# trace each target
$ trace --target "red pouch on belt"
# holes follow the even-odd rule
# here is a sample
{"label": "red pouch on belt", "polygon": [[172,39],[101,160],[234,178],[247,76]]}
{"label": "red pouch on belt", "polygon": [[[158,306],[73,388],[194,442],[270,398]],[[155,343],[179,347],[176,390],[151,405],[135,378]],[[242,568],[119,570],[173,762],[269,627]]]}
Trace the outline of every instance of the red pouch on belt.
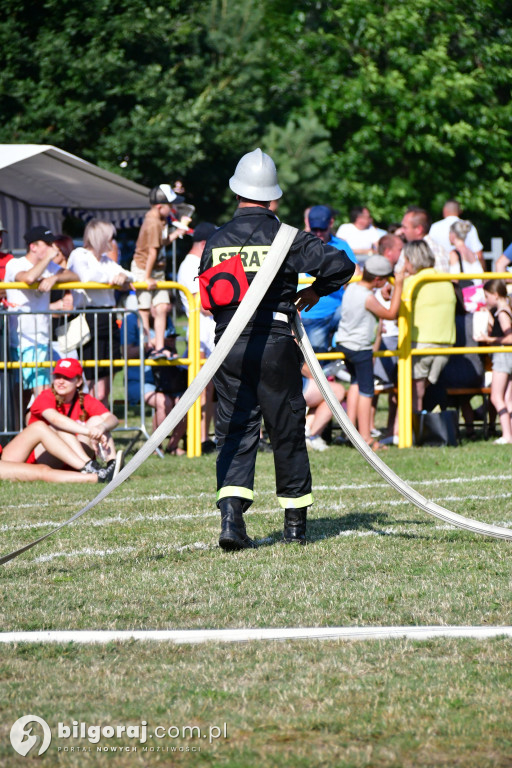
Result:
{"label": "red pouch on belt", "polygon": [[249,286],[239,253],[233,257],[222,262],[199,275],[199,284],[201,303],[204,309],[209,310],[241,302],[249,287]]}

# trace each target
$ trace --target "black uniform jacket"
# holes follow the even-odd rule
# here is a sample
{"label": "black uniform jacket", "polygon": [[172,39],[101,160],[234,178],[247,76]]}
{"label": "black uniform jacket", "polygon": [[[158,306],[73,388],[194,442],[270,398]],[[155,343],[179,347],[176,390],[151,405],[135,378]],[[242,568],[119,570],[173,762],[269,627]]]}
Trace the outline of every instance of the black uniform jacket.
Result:
{"label": "black uniform jacket", "polygon": [[[293,316],[299,273],[307,273],[316,278],[311,287],[320,296],[328,295],[349,281],[355,271],[355,265],[344,251],[325,244],[313,234],[299,230],[280,269],[262,300],[259,309],[249,325],[259,325],[267,317],[272,325],[272,313],[279,312]],[[280,222],[271,211],[261,206],[237,208],[232,220],[220,227],[208,240],[200,262],[200,274],[213,266],[240,253],[249,285],[261,266],[280,226]],[[236,304],[212,311],[217,324],[217,332],[222,332],[239,306]]]}

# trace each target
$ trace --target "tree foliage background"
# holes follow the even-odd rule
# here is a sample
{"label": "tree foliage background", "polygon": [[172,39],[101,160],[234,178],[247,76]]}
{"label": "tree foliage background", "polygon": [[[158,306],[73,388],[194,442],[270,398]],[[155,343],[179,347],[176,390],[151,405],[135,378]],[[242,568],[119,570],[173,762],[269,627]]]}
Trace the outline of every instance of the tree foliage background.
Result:
{"label": "tree foliage background", "polygon": [[226,185],[240,155],[258,146],[274,156],[285,193],[279,213],[300,226],[305,205],[327,202],[338,209],[341,222],[354,204],[368,204],[379,224],[400,219],[407,204],[425,205],[438,219],[444,199],[457,197],[482,234],[511,237],[512,169],[512,0],[379,0],[186,0],[39,0],[1,0],[0,44],[4,63],[0,76],[2,99],[1,141],[5,143],[50,143],[150,186],[182,176],[200,216],[219,221],[229,216],[234,204]]}

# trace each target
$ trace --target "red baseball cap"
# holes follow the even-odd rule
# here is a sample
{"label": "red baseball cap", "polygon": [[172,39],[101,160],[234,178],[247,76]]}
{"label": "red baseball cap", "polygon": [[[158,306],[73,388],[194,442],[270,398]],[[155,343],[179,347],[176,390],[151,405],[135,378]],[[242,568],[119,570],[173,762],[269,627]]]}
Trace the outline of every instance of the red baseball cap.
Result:
{"label": "red baseball cap", "polygon": [[83,376],[83,370],[79,361],[71,358],[65,358],[58,361],[58,362],[53,370],[53,374],[60,374],[60,375],[70,379],[79,376]]}

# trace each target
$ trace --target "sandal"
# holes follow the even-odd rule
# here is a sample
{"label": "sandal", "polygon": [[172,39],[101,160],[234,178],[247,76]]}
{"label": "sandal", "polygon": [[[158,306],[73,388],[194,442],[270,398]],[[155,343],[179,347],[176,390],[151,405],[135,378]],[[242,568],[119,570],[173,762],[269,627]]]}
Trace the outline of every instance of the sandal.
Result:
{"label": "sandal", "polygon": [[388,450],[388,446],[383,444],[379,442],[377,438],[372,438],[367,444],[374,452]]}
{"label": "sandal", "polygon": [[162,348],[158,350],[154,350],[148,355],[149,359],[156,360],[160,360],[164,359],[171,360],[176,358],[180,355],[177,353],[172,352],[166,348]]}

